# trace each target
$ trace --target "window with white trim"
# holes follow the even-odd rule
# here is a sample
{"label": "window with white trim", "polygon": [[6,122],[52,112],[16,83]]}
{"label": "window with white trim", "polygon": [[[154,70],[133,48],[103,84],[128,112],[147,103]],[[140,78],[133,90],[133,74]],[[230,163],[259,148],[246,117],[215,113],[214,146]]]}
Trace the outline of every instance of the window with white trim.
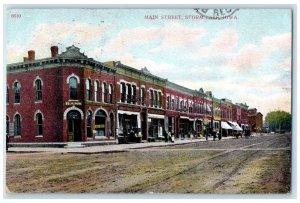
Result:
{"label": "window with white trim", "polygon": [[70,100],[77,100],[77,84],[78,82],[76,78],[74,77],[70,77],[69,82],[69,86]]}
{"label": "window with white trim", "polygon": [[36,96],[35,100],[38,101],[42,101],[42,83],[40,79],[37,79],[35,82],[36,94]]}
{"label": "window with white trim", "polygon": [[36,132],[36,136],[42,136],[43,134],[43,117],[41,113],[37,113],[36,116],[35,120]]}

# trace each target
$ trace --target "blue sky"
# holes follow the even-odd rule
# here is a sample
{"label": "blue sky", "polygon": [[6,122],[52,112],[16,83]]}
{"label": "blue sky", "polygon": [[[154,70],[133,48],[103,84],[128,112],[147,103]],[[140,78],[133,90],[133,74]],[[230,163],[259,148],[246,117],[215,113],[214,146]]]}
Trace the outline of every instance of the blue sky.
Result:
{"label": "blue sky", "polygon": [[[245,102],[252,107],[257,107],[265,116],[268,111],[280,109],[290,112],[291,98],[291,11],[287,9],[240,9],[235,13],[236,19],[226,20],[187,20],[183,18],[187,15],[199,15],[192,9],[81,9],[14,9],[7,12],[6,38],[7,58],[8,63],[20,62],[28,49],[35,49],[37,58],[50,57],[50,45],[58,45],[61,53],[68,46],[73,44],[77,46],[90,57],[100,61],[119,60],[123,63],[139,69],[146,66],[152,73],[192,89],[204,88],[204,90],[211,90],[217,98],[228,98],[235,102]],[[146,20],[144,15],[181,15],[183,19],[179,20]],[[20,14],[21,18],[13,18],[11,14]]]}

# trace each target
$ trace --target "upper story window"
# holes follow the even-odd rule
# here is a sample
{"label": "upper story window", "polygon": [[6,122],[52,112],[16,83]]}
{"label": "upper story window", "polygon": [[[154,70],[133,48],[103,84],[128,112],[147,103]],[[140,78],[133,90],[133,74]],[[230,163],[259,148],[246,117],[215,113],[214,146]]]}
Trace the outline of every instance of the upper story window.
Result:
{"label": "upper story window", "polygon": [[109,86],[109,103],[113,103],[113,86],[111,83]]}
{"label": "upper story window", "polygon": [[150,90],[150,106],[153,107],[154,103],[154,94],[153,90]]}
{"label": "upper story window", "polygon": [[131,85],[132,84],[126,84],[126,95],[127,103],[131,103],[132,92]]}
{"label": "upper story window", "polygon": [[169,109],[170,109],[170,96],[167,96],[166,104],[166,108]]}
{"label": "upper story window", "polygon": [[107,102],[107,87],[105,82],[103,82],[102,85],[102,102]]}
{"label": "upper story window", "polygon": [[162,108],[162,94],[160,91],[158,94],[158,107],[161,108]]}
{"label": "upper story window", "polygon": [[9,88],[7,84],[6,88],[7,86],[6,91],[6,103],[9,103]]}
{"label": "upper story window", "polygon": [[88,79],[86,81],[86,100],[91,100],[91,81],[92,80]]}
{"label": "upper story window", "polygon": [[145,105],[145,88],[143,87],[141,87],[141,105]]}
{"label": "upper story window", "polygon": [[69,88],[70,96],[70,100],[77,100],[78,97],[77,92],[77,84],[78,82],[76,78],[75,77],[71,77],[69,80]]}
{"label": "upper story window", "polygon": [[186,100],[184,103],[184,111],[186,112],[188,109],[187,110],[188,104]]}
{"label": "upper story window", "polygon": [[21,116],[18,114],[16,114],[14,118],[14,130],[15,128],[14,132],[15,137],[16,136],[20,136],[21,134]]}
{"label": "upper story window", "polygon": [[122,82],[120,85],[120,94],[121,102],[125,102],[126,100],[126,88],[125,83]]}
{"label": "upper story window", "polygon": [[20,90],[21,86],[19,82],[15,82],[14,84],[15,96],[15,103],[20,103]]}
{"label": "upper story window", "polygon": [[43,118],[41,113],[37,113],[36,116],[35,121],[36,119],[36,135],[39,136],[43,135]]}
{"label": "upper story window", "polygon": [[175,103],[174,98],[172,98],[171,103],[171,109],[174,110],[175,108]]}
{"label": "upper story window", "polygon": [[96,79],[94,82],[94,99],[95,101],[99,101],[99,92],[98,94],[99,88],[99,83]]}
{"label": "upper story window", "polygon": [[158,103],[158,95],[157,91],[154,91],[154,105],[157,109]]}
{"label": "upper story window", "polygon": [[38,78],[35,82],[36,94],[36,101],[42,101],[42,81],[39,79]]}
{"label": "upper story window", "polygon": [[180,108],[182,111],[183,107],[183,103],[184,103],[182,99],[180,102]]}
{"label": "upper story window", "polygon": [[132,103],[135,104],[136,104],[136,86],[134,85],[132,85],[132,93],[131,91],[132,95]]}

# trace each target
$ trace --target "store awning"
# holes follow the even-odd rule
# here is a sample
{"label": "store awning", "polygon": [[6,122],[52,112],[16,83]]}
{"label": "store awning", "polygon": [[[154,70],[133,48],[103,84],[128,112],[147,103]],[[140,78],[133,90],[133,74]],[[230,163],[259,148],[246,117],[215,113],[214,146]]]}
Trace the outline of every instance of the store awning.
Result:
{"label": "store awning", "polygon": [[118,110],[118,112],[117,110],[118,114],[122,114],[131,115],[138,115],[139,117],[140,113],[141,112],[134,112],[128,111]]}
{"label": "store awning", "polygon": [[224,129],[231,129],[233,128],[229,126],[231,125],[229,125],[225,122],[221,122],[221,127]]}
{"label": "store awning", "polygon": [[235,122],[228,121],[231,125],[232,129],[238,131],[242,131],[242,128]]}
{"label": "store awning", "polygon": [[180,119],[189,119],[189,117],[184,116],[180,116]]}
{"label": "store awning", "polygon": [[164,115],[154,114],[148,114],[148,118],[152,118],[163,119],[165,118]]}

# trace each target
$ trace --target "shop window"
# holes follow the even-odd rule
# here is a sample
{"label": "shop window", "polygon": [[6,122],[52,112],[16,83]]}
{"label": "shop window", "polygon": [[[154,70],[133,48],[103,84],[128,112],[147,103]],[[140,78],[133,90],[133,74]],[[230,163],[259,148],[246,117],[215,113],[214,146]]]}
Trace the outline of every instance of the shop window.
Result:
{"label": "shop window", "polygon": [[110,137],[114,137],[114,115],[112,112],[110,115],[110,129],[109,133]]}
{"label": "shop window", "polygon": [[92,113],[89,109],[89,111],[87,111],[87,119],[86,117],[87,126],[86,124],[87,130],[87,137],[92,138],[92,126],[91,128],[92,122]]}

